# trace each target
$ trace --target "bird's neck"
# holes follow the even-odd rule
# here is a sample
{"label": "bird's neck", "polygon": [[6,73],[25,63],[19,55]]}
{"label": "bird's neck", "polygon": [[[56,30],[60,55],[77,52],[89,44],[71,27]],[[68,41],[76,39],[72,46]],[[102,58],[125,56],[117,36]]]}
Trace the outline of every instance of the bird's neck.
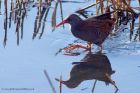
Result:
{"label": "bird's neck", "polygon": [[72,32],[74,36],[78,34],[79,34],[79,32],[80,24],[81,24],[83,20],[78,20],[76,21],[75,19],[75,22],[70,23],[71,27],[71,32]]}
{"label": "bird's neck", "polygon": [[73,35],[77,37],[79,34],[79,30],[78,29],[80,28],[80,24],[84,21],[80,18],[76,18],[76,19],[68,23],[71,25],[71,31]]}
{"label": "bird's neck", "polygon": [[75,27],[79,25],[81,23],[82,23],[83,20],[80,18],[78,18],[68,23],[72,26],[70,27]]}

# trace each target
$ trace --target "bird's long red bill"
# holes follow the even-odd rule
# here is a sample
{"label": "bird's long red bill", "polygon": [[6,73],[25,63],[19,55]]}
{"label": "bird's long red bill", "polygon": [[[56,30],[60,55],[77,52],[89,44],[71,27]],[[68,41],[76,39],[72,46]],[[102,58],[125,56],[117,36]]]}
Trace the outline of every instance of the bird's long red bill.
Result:
{"label": "bird's long red bill", "polygon": [[58,27],[66,23],[67,20],[63,20],[62,22],[55,26]]}

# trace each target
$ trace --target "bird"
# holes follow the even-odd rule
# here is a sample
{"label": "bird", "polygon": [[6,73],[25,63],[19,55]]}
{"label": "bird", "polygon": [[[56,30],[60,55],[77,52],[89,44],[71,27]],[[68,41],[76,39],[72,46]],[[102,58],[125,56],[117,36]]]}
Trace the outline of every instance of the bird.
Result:
{"label": "bird", "polygon": [[72,33],[75,37],[88,42],[88,45],[87,46],[77,45],[72,45],[69,47],[65,48],[65,50],[72,50],[76,48],[83,48],[87,50],[90,50],[91,52],[91,44],[95,44],[101,48],[102,51],[102,44],[108,36],[112,30],[114,24],[116,20],[114,19],[116,18],[111,18],[111,14],[115,12],[116,11],[111,11],[113,12],[109,12],[101,15],[88,18],[83,20],[84,19],[80,18],[77,14],[72,14],[60,23],[57,25],[55,26],[58,27],[66,23],[70,24],[71,26],[71,31]]}
{"label": "bird", "polygon": [[[88,54],[79,62],[73,62],[73,66],[74,65],[71,70],[70,74],[70,78],[69,79],[65,81],[61,80],[61,82],[61,83],[65,85],[69,88],[74,88],[79,87],[77,86],[81,84],[80,83],[86,80],[93,80],[93,79],[105,82],[106,85],[112,84],[116,89],[117,92],[118,88],[115,83],[116,82],[111,79],[111,75],[115,73],[114,69],[113,71],[111,65],[111,64],[107,56],[103,54],[92,54],[90,53]],[[56,78],[57,81],[60,81],[60,80]]]}

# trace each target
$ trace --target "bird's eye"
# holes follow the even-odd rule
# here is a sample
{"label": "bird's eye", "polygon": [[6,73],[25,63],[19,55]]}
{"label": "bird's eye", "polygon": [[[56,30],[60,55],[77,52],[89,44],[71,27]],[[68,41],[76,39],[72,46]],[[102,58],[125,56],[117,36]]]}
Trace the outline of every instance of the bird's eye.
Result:
{"label": "bird's eye", "polygon": [[72,20],[69,18],[68,17],[67,22],[70,22]]}

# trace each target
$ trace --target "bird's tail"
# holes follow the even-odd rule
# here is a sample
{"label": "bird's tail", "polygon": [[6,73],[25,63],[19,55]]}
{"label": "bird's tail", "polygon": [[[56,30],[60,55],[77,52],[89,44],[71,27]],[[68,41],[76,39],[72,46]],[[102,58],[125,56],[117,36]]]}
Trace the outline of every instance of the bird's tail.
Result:
{"label": "bird's tail", "polygon": [[97,16],[94,17],[97,19],[102,20],[107,19],[111,19],[111,14],[117,11],[111,11],[113,12],[108,12],[104,14]]}

